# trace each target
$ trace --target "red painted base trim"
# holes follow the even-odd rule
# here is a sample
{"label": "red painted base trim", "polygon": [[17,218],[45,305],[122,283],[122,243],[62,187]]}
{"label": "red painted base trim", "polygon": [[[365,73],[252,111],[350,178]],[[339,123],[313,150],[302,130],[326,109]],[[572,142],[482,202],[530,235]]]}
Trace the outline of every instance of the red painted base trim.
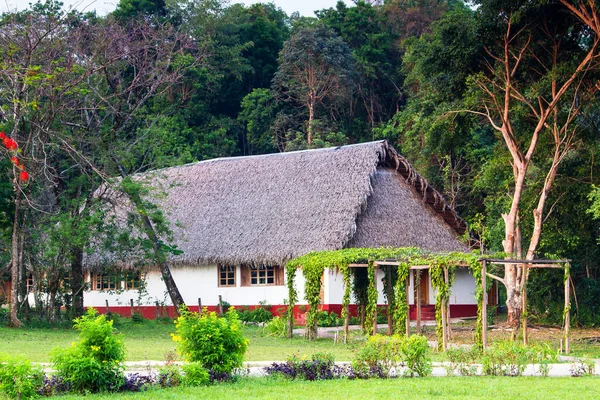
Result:
{"label": "red painted base trim", "polygon": [[[177,315],[173,306],[134,306],[133,309],[129,306],[110,306],[108,310],[104,307],[93,307],[101,313],[105,315],[108,311],[126,317],[131,317],[132,312],[140,314],[147,319],[155,319],[159,317],[164,317],[175,318]],[[473,304],[468,304],[464,305],[450,305],[450,318],[456,318],[473,317],[477,316],[477,305]],[[304,325],[306,320],[305,313],[310,307],[306,305],[296,305],[294,308],[294,314],[295,324]],[[421,306],[422,316],[422,320],[435,320],[435,305]],[[327,304],[319,306],[321,310],[341,315],[342,308],[342,304]],[[284,316],[287,311],[287,305],[272,305],[270,311],[275,316]],[[349,306],[350,315],[354,317],[358,316],[358,306],[354,304]],[[409,316],[411,320],[416,320],[416,307],[412,304],[409,309]],[[234,306],[237,310],[248,309],[254,309],[263,306],[259,305],[251,306]],[[213,305],[204,307],[209,311],[218,311],[218,306]],[[187,306],[191,311],[198,312],[199,308],[196,304],[196,306]],[[385,305],[379,305],[378,310],[384,311],[388,307]]]}

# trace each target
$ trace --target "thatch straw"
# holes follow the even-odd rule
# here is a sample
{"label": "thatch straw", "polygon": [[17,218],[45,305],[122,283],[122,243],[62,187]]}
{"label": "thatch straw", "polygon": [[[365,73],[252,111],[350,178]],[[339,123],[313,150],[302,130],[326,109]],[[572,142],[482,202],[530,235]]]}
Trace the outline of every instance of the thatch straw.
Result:
{"label": "thatch straw", "polygon": [[430,250],[457,250],[461,246],[451,228],[461,234],[467,226],[447,205],[442,196],[430,187],[400,155],[384,141],[332,148],[255,156],[218,159],[165,169],[143,175],[165,190],[166,196],[154,200],[165,210],[171,222],[176,244],[185,253],[172,259],[173,263],[194,265],[212,263],[283,263],[290,259],[312,251],[340,249],[349,245],[392,246],[421,246]]}

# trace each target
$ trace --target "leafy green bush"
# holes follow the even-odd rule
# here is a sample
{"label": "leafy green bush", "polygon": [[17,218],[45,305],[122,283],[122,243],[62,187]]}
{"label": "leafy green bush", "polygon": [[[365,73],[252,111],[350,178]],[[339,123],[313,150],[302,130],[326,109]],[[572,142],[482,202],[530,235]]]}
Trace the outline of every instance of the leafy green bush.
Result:
{"label": "leafy green bush", "polygon": [[28,360],[20,357],[12,357],[4,354],[0,354],[0,391],[12,398],[23,399],[38,398],[37,390],[43,385],[44,373],[40,368],[32,366]]}
{"label": "leafy green bush", "polygon": [[527,347],[523,347],[520,343],[514,342],[499,342],[492,347],[485,349],[482,356],[482,367],[484,375],[488,375],[521,376],[529,362],[543,365],[540,372],[544,375],[545,369],[544,365],[555,358],[548,346],[544,347],[535,345]]}
{"label": "leafy green bush", "polygon": [[396,370],[400,366],[406,366],[405,376],[426,376],[430,374],[432,370],[427,340],[424,336],[418,335],[410,336],[408,339],[399,335],[388,336],[380,335],[375,335],[370,337],[365,345],[358,353],[352,363],[352,367],[357,374],[366,377],[376,375],[384,377],[389,377],[392,370]]}
{"label": "leafy green bush", "polygon": [[182,382],[182,377],[180,368],[176,365],[171,364],[167,365],[158,369],[157,383],[163,388],[170,387],[174,387],[179,386]]}
{"label": "leafy green bush", "polygon": [[192,362],[183,366],[182,369],[184,373],[182,380],[182,384],[185,386],[192,386],[190,387],[203,386],[208,385],[210,378],[209,373],[200,363],[196,362]]}
{"label": "leafy green bush", "polygon": [[214,312],[203,311],[202,316],[185,309],[181,310],[180,317],[175,320],[177,334],[171,336],[178,344],[178,351],[182,357],[191,362],[199,362],[205,368],[211,371],[221,373],[231,373],[233,369],[241,367],[248,343],[244,337],[238,315],[234,309],[230,308],[224,316],[220,317]]}
{"label": "leafy green bush", "polygon": [[265,332],[267,336],[280,337],[284,337],[286,332],[286,321],[280,316],[275,317],[265,325]]}
{"label": "leafy green bush", "polygon": [[402,347],[405,339],[398,335],[389,336],[379,335],[370,336],[365,345],[357,354],[352,363],[353,368],[360,376],[369,376],[372,371],[380,371],[384,377],[388,377],[393,369],[397,368],[402,360]]}
{"label": "leafy green bush", "polygon": [[404,340],[402,346],[402,359],[406,366],[405,376],[413,377],[416,375],[422,377],[430,375],[432,371],[432,366],[431,359],[429,356],[429,348],[427,338],[420,335],[413,335]]}
{"label": "leafy green bush", "polygon": [[97,315],[96,309],[90,308],[85,315],[74,320],[74,328],[79,331],[80,341],[65,349],[54,349],[52,357],[57,376],[63,379],[72,390],[82,392],[94,392],[116,390],[123,384],[124,378],[122,363],[124,359],[124,346],[123,342],[113,327],[113,322],[107,320],[105,315]]}
{"label": "leafy green bush", "polygon": [[243,309],[238,312],[239,318],[242,322],[251,323],[266,323],[272,320],[273,316],[270,310],[271,306],[262,301],[260,302],[260,306],[253,309]]}
{"label": "leafy green bush", "polygon": [[450,363],[446,369],[448,376],[453,375],[457,372],[463,376],[472,376],[477,374],[477,367],[475,364],[481,355],[481,352],[475,347],[468,349],[459,348],[451,349],[447,349],[446,354]]}
{"label": "leafy green bush", "polygon": [[340,326],[343,324],[343,320],[339,316],[339,315],[334,312],[329,313],[323,310],[318,312],[317,317],[317,325],[321,327],[331,327]]}

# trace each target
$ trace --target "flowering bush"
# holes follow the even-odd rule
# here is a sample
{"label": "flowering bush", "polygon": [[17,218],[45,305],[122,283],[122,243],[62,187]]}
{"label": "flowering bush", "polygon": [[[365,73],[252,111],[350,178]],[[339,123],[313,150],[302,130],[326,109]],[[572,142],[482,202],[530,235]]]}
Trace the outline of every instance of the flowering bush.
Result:
{"label": "flowering bush", "polygon": [[61,379],[69,386],[71,390],[82,392],[114,391],[119,389],[123,384],[124,378],[122,363],[124,359],[124,343],[114,330],[112,321],[106,320],[106,315],[97,315],[96,309],[90,308],[85,315],[74,320],[74,328],[80,332],[80,343],[72,343],[72,347],[65,349],[55,349],[52,356],[57,375]]}
{"label": "flowering bush", "polygon": [[247,349],[248,342],[244,337],[238,315],[234,309],[230,308],[224,317],[218,317],[216,313],[205,310],[201,316],[184,308],[181,312],[180,317],[175,320],[177,334],[172,335],[174,341],[178,342],[178,351],[183,358],[191,362],[199,362],[205,369],[218,373],[231,373],[234,369],[242,366],[244,355]]}
{"label": "flowering bush", "polygon": [[0,355],[0,391],[5,393],[10,397],[20,399],[27,399],[37,397],[37,389],[42,386],[44,375],[42,371],[37,367],[33,367],[29,361],[23,358],[13,357],[4,355]]}
{"label": "flowering bush", "polygon": [[19,179],[24,182],[29,179],[29,174],[24,168],[24,166],[16,155],[19,151],[17,142],[11,138],[7,136],[4,132],[0,132],[0,140],[5,148],[13,154],[10,158],[11,162],[14,164],[17,169],[21,170],[19,174]]}

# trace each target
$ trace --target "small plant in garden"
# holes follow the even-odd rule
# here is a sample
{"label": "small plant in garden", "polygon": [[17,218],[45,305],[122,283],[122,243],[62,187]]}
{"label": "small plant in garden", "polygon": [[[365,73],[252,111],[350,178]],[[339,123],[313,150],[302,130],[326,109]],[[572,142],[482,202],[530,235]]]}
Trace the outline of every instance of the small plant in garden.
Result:
{"label": "small plant in garden", "polygon": [[220,317],[214,312],[203,311],[201,316],[184,308],[180,313],[180,317],[175,320],[176,334],[172,335],[174,341],[178,342],[178,351],[183,358],[190,362],[198,362],[207,370],[219,373],[231,373],[234,369],[242,366],[244,355],[247,349],[248,342],[244,337],[241,324],[235,309],[230,308],[224,316]]}
{"label": "small plant in garden", "polygon": [[339,315],[334,312],[328,312],[324,310],[318,312],[317,317],[317,325],[321,327],[334,327],[343,325],[343,320],[339,316]]}
{"label": "small plant in garden", "polygon": [[157,384],[164,388],[169,387],[175,387],[180,385],[182,381],[182,377],[180,368],[176,365],[166,365],[163,367],[159,368],[157,378]]}
{"label": "small plant in garden", "polygon": [[182,367],[184,374],[182,378],[182,384],[185,386],[192,386],[190,387],[203,386],[208,385],[210,378],[209,373],[200,363],[196,362],[191,363],[187,364]]}
{"label": "small plant in garden", "polygon": [[12,398],[21,399],[25,399],[34,398],[38,396],[37,392],[43,383],[44,377],[42,370],[37,367],[32,366],[30,361],[23,358],[4,355],[0,355],[0,391]]}
{"label": "small plant in garden", "polygon": [[572,377],[590,376],[594,375],[595,369],[595,362],[592,360],[584,358],[576,358],[574,362],[571,364],[570,371]]}
{"label": "small plant in garden", "polygon": [[79,392],[92,392],[118,390],[124,382],[123,368],[122,363],[124,359],[124,346],[123,342],[113,327],[113,322],[107,320],[104,315],[97,315],[96,309],[90,308],[85,315],[74,320],[74,328],[80,332],[80,341],[65,349],[55,349],[52,356],[57,376],[69,385],[70,389]]}
{"label": "small plant in garden", "polygon": [[491,375],[518,376],[522,375],[525,369],[528,364],[541,364],[540,371],[545,376],[549,371],[548,363],[556,359],[556,356],[548,346],[533,345],[528,347],[524,347],[520,344],[515,342],[499,342],[492,347],[485,349],[482,355],[482,370],[484,375]]}
{"label": "small plant in garden", "polygon": [[482,353],[475,347],[468,349],[461,348],[447,349],[446,354],[450,363],[446,368],[447,375],[452,376],[457,372],[462,376],[471,376],[476,375],[478,369],[475,364]]}
{"label": "small plant in garden", "polygon": [[427,338],[420,335],[413,335],[404,340],[402,347],[402,360],[406,367],[405,376],[414,377],[415,375],[422,377],[430,375],[432,371],[432,366],[431,359],[429,356],[429,348]]}
{"label": "small plant in garden", "polygon": [[264,330],[267,336],[280,337],[284,337],[286,333],[286,329],[287,327],[285,322],[282,317],[277,316],[270,321],[266,324]]}
{"label": "small plant in garden", "polygon": [[380,335],[370,336],[365,345],[358,353],[352,363],[353,369],[360,378],[373,376],[382,377],[389,377],[394,370],[396,373],[399,366],[406,366],[405,375],[411,377],[416,376],[428,376],[431,372],[431,362],[427,340],[424,336],[418,335],[413,335],[408,338],[398,335],[388,336]]}
{"label": "small plant in garden", "polygon": [[248,309],[248,308],[238,311],[239,318],[242,322],[249,323],[267,323],[273,319],[273,316],[271,312],[271,305],[267,304],[266,301],[261,301],[259,306],[253,309]]}
{"label": "small plant in garden", "polygon": [[285,363],[273,363],[271,366],[265,367],[265,372],[269,375],[280,375],[292,379],[300,379],[312,381],[317,380],[325,380],[343,377],[348,375],[347,371],[342,367],[335,366],[334,357],[331,353],[316,353],[309,357],[301,357],[297,355],[293,355],[288,358]]}

